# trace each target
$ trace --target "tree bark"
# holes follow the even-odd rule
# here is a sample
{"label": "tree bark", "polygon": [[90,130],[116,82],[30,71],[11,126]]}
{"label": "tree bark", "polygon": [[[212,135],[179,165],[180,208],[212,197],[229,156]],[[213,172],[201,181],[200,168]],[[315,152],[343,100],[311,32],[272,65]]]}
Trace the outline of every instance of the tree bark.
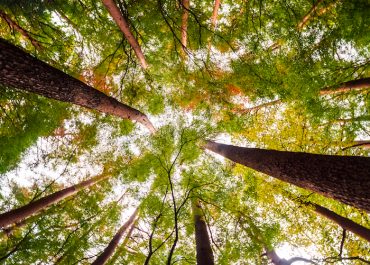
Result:
{"label": "tree bark", "polygon": [[320,95],[330,95],[335,94],[344,93],[352,91],[361,90],[366,88],[370,88],[370,78],[363,78],[361,79],[353,80],[346,82],[342,83],[338,86],[333,88],[333,89],[328,88],[320,91]]}
{"label": "tree bark", "polygon": [[0,83],[4,85],[24,90],[57,100],[71,103],[123,118],[140,122],[154,133],[155,130],[148,118],[143,113],[116,100],[55,68],[39,60],[28,54],[19,48],[12,45],[0,38]]}
{"label": "tree bark", "polygon": [[129,24],[121,13],[119,9],[115,3],[114,0],[102,0],[103,3],[107,10],[124,35],[126,39],[130,45],[133,49],[143,69],[147,69],[148,67],[145,57],[138,42],[134,36],[133,35],[130,29]]}
{"label": "tree bark", "polygon": [[329,219],[334,222],[340,226],[344,229],[350,231],[355,234],[370,242],[370,229],[369,229],[358,224],[347,218],[343,217],[328,209],[317,204],[310,202],[301,202],[304,204],[312,207],[315,212]]}
{"label": "tree bark", "polygon": [[214,259],[213,252],[211,246],[206,224],[199,200],[195,198],[192,205],[193,213],[195,228],[196,250],[197,265],[214,265]]}
{"label": "tree bark", "polygon": [[93,265],[104,265],[113,254],[115,250],[118,246],[120,240],[123,236],[126,231],[134,222],[138,214],[138,209],[136,209],[127,222],[124,223],[115,235],[108,245],[92,264]]}
{"label": "tree bark", "polygon": [[9,17],[6,13],[1,10],[0,11],[0,17],[4,19],[4,21],[6,21],[11,28],[19,32],[24,38],[28,39],[31,43],[36,49],[36,50],[41,51],[43,48],[39,42],[35,39],[24,29],[17,23]]}
{"label": "tree bark", "polygon": [[0,227],[2,228],[7,226],[21,221],[31,216],[52,205],[57,203],[65,198],[73,195],[83,189],[91,186],[104,179],[108,178],[110,176],[103,173],[102,175],[97,176],[85,181],[83,181],[77,184],[54,193],[39,199],[32,202],[19,208],[9,211],[0,215]]}
{"label": "tree bark", "polygon": [[237,163],[242,164],[253,169],[294,185],[316,192],[339,201],[370,212],[370,157],[346,156],[339,156],[292,152],[239,147],[230,145],[221,144],[211,141],[206,141],[205,148],[221,155]]}
{"label": "tree bark", "polygon": [[181,33],[182,54],[183,58],[185,58],[187,53],[186,49],[187,47],[187,35],[188,19],[189,15],[190,1],[188,0],[182,0],[182,4],[183,12],[182,16]]}

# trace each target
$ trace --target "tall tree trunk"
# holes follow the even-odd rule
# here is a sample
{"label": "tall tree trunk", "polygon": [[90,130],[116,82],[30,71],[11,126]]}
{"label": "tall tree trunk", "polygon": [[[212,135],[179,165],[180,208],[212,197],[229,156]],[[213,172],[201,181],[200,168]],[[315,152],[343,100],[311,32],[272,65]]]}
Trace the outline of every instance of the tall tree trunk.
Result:
{"label": "tall tree trunk", "polygon": [[370,147],[370,140],[364,141],[366,140],[360,140],[358,141],[352,141],[354,142],[350,145],[342,149],[343,150],[345,150],[356,147],[360,147],[365,149],[369,149]]}
{"label": "tall tree trunk", "polygon": [[[217,23],[218,11],[220,6],[221,0],[215,0],[212,14],[211,19],[211,31],[215,31],[216,29]],[[208,50],[209,52],[211,48],[212,38],[211,36],[208,41]]]}
{"label": "tall tree trunk", "polygon": [[207,227],[201,207],[199,199],[194,199],[192,206],[195,228],[196,250],[197,265],[214,265],[214,258],[207,229]]}
{"label": "tall tree trunk", "polygon": [[0,38],[0,83],[4,85],[24,90],[57,100],[71,103],[123,118],[137,121],[141,123],[153,132],[156,131],[146,115],[135,109],[130,107],[74,78],[55,68],[39,60],[28,54],[19,48],[12,45]]}
{"label": "tall tree trunk", "polygon": [[337,87],[323,89],[320,91],[320,95],[328,95],[335,94],[344,93],[357,90],[361,90],[366,88],[370,88],[370,78],[363,78],[361,79],[353,80],[339,84]]}
{"label": "tall tree trunk", "polygon": [[182,0],[182,6],[183,12],[182,16],[181,33],[182,55],[183,58],[185,58],[187,53],[186,49],[187,47],[187,33],[188,21],[190,4],[190,0]]}
{"label": "tall tree trunk", "polygon": [[370,242],[370,229],[369,229],[358,224],[347,218],[343,217],[328,209],[324,207],[314,203],[310,202],[306,202],[300,201],[301,203],[312,207],[315,212],[329,219],[337,224],[343,228],[357,235]]}
{"label": "tall tree trunk", "polygon": [[312,7],[306,15],[302,18],[297,27],[300,30],[304,29],[303,28],[308,22],[314,14],[319,6],[323,0],[318,0]]}
{"label": "tall tree trunk", "polygon": [[115,3],[114,0],[102,0],[103,3],[107,10],[124,35],[126,39],[130,45],[133,49],[143,69],[147,69],[148,67],[145,57],[138,42],[134,36],[133,35],[130,29],[129,24],[121,13],[119,9]]}
{"label": "tall tree trunk", "polygon": [[115,235],[108,245],[92,264],[93,265],[104,265],[113,254],[115,250],[118,246],[120,240],[123,236],[126,231],[134,222],[138,214],[138,209],[136,209],[127,222],[124,223]]}
{"label": "tall tree trunk", "polygon": [[139,218],[137,218],[133,224],[131,226],[125,238],[120,246],[118,247],[113,256],[110,260],[109,264],[115,264],[115,262],[122,253],[123,252],[125,251],[125,248],[131,237],[132,233],[134,230],[138,222]]}
{"label": "tall tree trunk", "polygon": [[89,187],[95,184],[100,181],[109,177],[109,175],[103,173],[102,175],[97,176],[85,181],[83,181],[77,184],[54,193],[39,199],[32,202],[19,208],[9,211],[0,215],[0,227],[5,227],[14,223],[19,222],[31,216],[52,205],[57,203],[65,198],[66,198],[75,194],[81,190],[85,188]]}
{"label": "tall tree trunk", "polygon": [[4,11],[0,10],[0,17],[13,29],[17,31],[25,38],[30,41],[33,46],[39,51],[41,51],[43,48],[39,42],[35,39],[24,29],[16,22],[7,15]]}
{"label": "tall tree trunk", "polygon": [[214,5],[213,11],[211,19],[211,29],[214,30],[215,30],[217,22],[218,11],[220,6],[221,0],[215,0]]}
{"label": "tall tree trunk", "polygon": [[324,155],[281,151],[239,147],[230,145],[221,144],[211,141],[206,141],[205,148],[221,155],[233,161],[297,186],[319,193],[325,196],[333,198],[339,201],[370,212],[370,198],[369,194],[370,186],[370,157]]}

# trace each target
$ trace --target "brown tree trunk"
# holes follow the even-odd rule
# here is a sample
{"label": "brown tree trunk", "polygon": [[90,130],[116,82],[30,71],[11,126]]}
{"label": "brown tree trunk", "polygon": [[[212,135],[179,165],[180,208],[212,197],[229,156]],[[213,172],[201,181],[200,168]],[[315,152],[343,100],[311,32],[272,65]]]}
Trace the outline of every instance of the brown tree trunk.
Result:
{"label": "brown tree trunk", "polygon": [[115,264],[115,262],[122,253],[126,250],[125,247],[129,241],[131,237],[132,233],[134,230],[136,226],[139,219],[138,217],[136,220],[131,226],[125,238],[122,243],[117,249],[115,252],[115,253],[111,259],[109,264]]}
{"label": "brown tree trunk", "polygon": [[312,7],[309,11],[302,19],[299,23],[297,27],[299,30],[303,29],[303,28],[308,22],[314,14],[319,6],[323,0],[318,0]]}
{"label": "brown tree trunk", "polygon": [[35,48],[39,51],[41,51],[43,48],[39,42],[35,39],[24,29],[8,16],[4,11],[0,10],[0,17],[4,19],[4,21],[6,21],[11,28],[19,32],[24,38],[28,39]]}
{"label": "brown tree trunk", "polygon": [[281,151],[239,147],[235,146],[216,143],[212,141],[206,141],[205,148],[221,155],[235,162],[246,166],[299,187],[310,190],[335,199],[339,201],[370,212],[370,198],[369,194],[370,186],[370,157],[324,155],[316,154]]}
{"label": "brown tree trunk", "polygon": [[221,0],[215,0],[214,5],[213,11],[211,19],[211,29],[214,30],[215,30],[217,21],[218,11],[220,6]]}
{"label": "brown tree trunk", "polygon": [[355,141],[350,145],[342,149],[343,150],[344,150],[356,147],[360,147],[365,149],[369,149],[370,147],[370,140],[366,140],[368,141]]}
{"label": "brown tree trunk", "polygon": [[187,45],[187,35],[188,19],[189,15],[190,1],[188,0],[182,0],[182,4],[183,12],[182,16],[181,33],[181,38],[182,50],[182,54],[183,58],[185,58],[187,53],[186,49]]}
{"label": "brown tree trunk", "polygon": [[197,265],[214,265],[214,258],[207,229],[207,227],[201,207],[199,200],[195,198],[192,205],[193,213],[195,228],[196,250]]}
{"label": "brown tree trunk", "polygon": [[344,93],[357,90],[361,90],[366,88],[370,88],[370,78],[363,78],[361,79],[353,80],[346,82],[343,83],[336,87],[333,87],[333,89],[327,88],[329,89],[324,89],[320,91],[320,95],[330,95],[335,94]]}
{"label": "brown tree trunk", "polygon": [[301,202],[304,204],[312,207],[315,212],[329,219],[337,224],[343,228],[357,235],[370,242],[370,229],[369,229],[358,224],[347,218],[343,217],[328,209],[317,204],[309,202]]}
{"label": "brown tree trunk", "polygon": [[130,45],[133,49],[143,69],[147,69],[148,67],[146,60],[139,44],[135,37],[133,35],[130,29],[129,24],[121,13],[119,9],[115,3],[114,0],[102,0],[103,3],[107,10],[124,35],[126,39]]}
{"label": "brown tree trunk", "polygon": [[24,90],[57,100],[71,103],[123,118],[137,121],[141,123],[153,132],[155,129],[147,117],[143,113],[120,102],[89,86],[84,83],[41,61],[28,54],[22,50],[10,44],[4,40],[0,38],[0,84]]}
{"label": "brown tree trunk", "polygon": [[123,236],[126,231],[134,222],[138,214],[138,209],[136,209],[127,222],[124,223],[115,235],[108,245],[92,264],[93,265],[104,265],[113,254],[115,250],[118,246],[120,240]]}
{"label": "brown tree trunk", "polygon": [[105,174],[100,175],[72,186],[64,189],[34,201],[28,204],[16,209],[7,212],[0,215],[0,227],[2,228],[7,226],[21,221],[31,216],[52,205],[57,203],[65,198],[66,198],[75,194],[84,188],[91,186],[104,179],[108,178],[109,176]]}
{"label": "brown tree trunk", "polygon": [[[211,19],[211,31],[215,31],[216,29],[217,23],[218,11],[220,6],[221,0],[215,0],[212,14]],[[212,38],[211,36],[208,40],[208,52],[209,52],[211,48]]]}

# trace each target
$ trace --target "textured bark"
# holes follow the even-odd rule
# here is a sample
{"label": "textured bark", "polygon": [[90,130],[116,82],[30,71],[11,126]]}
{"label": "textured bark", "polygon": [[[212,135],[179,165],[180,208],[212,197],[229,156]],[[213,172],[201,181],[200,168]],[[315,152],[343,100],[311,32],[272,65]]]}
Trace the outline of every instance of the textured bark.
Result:
{"label": "textured bark", "polygon": [[115,250],[118,246],[119,242],[128,228],[133,224],[136,218],[138,213],[138,208],[131,216],[128,221],[124,223],[115,235],[108,245],[92,264],[93,265],[104,265],[113,254]]}
{"label": "textured bark", "polygon": [[339,201],[370,212],[370,157],[324,155],[304,153],[269,150],[254,148],[247,148],[221,144],[210,141],[207,141],[204,147],[233,161],[294,185],[316,192]]}
{"label": "textured bark", "polygon": [[370,242],[370,229],[369,229],[358,224],[347,218],[343,217],[328,209],[317,204],[309,202],[301,202],[304,204],[313,207],[313,210],[319,214],[329,219],[337,224],[343,228],[357,235]]}
{"label": "textured bark", "polygon": [[363,78],[361,79],[353,80],[346,82],[343,83],[338,86],[333,88],[334,89],[324,89],[320,91],[320,95],[328,95],[344,93],[352,91],[360,90],[368,88],[370,88],[370,78]]}
{"label": "textured bark", "polygon": [[124,35],[126,39],[130,45],[133,49],[143,69],[147,69],[148,65],[146,61],[145,57],[139,44],[135,37],[133,35],[130,29],[129,24],[121,13],[119,9],[115,3],[114,0],[102,0],[103,3],[107,10]]}
{"label": "textured bark", "polygon": [[84,83],[41,61],[28,54],[22,50],[10,44],[4,40],[0,38],[0,83],[7,86],[28,91],[50,98],[57,100],[71,103],[123,118],[140,122],[153,132],[155,129],[147,117],[143,113],[120,102],[89,86]]}
{"label": "textured bark", "polygon": [[0,10],[0,17],[5,21],[6,21],[11,28],[17,31],[25,38],[30,41],[33,46],[38,50],[41,51],[43,48],[39,42],[35,39],[24,29],[17,23],[8,16],[4,11]]}
{"label": "textured bark", "polygon": [[182,52],[182,56],[185,57],[186,55],[187,39],[187,35],[188,19],[189,15],[190,1],[188,0],[182,0],[182,4],[183,12],[182,17],[181,32],[181,36]]}
{"label": "textured bark", "polygon": [[195,199],[192,206],[193,210],[193,214],[195,227],[196,251],[197,265],[214,265],[214,258],[207,229],[207,227],[201,207],[199,200]]}
{"label": "textured bark", "polygon": [[84,188],[91,186],[102,180],[107,178],[108,175],[103,174],[64,189],[34,201],[26,205],[16,209],[7,212],[0,215],[0,226],[1,228],[21,221],[31,216],[52,205],[57,203],[65,198],[66,198],[75,194]]}

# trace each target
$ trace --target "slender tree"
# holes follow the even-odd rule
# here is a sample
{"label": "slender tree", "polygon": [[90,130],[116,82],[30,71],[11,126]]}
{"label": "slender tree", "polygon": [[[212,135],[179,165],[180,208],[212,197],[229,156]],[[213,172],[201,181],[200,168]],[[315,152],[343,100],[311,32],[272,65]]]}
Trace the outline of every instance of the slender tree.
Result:
{"label": "slender tree", "polygon": [[113,254],[115,250],[118,246],[119,242],[128,228],[132,225],[137,217],[138,213],[138,209],[135,210],[135,211],[130,217],[128,221],[124,223],[115,235],[108,245],[92,264],[93,265],[104,265]]}
{"label": "slender tree", "polygon": [[130,107],[74,78],[55,68],[43,62],[28,54],[21,49],[10,44],[6,41],[0,38],[0,84],[32,92],[50,98],[71,103],[123,118],[140,122],[154,133],[155,129],[149,120],[146,115],[135,109]]}
{"label": "slender tree", "polygon": [[317,10],[319,5],[324,1],[322,0],[318,0],[312,7],[308,12],[301,20],[298,24],[298,26],[297,26],[299,30],[303,29],[303,28],[314,15],[315,14]]}
{"label": "slender tree", "polygon": [[21,221],[33,215],[38,213],[42,210],[52,205],[57,203],[62,200],[75,194],[81,190],[85,188],[89,187],[95,184],[100,181],[109,177],[109,175],[105,173],[102,174],[85,181],[83,181],[77,184],[41,198],[19,208],[0,214],[0,227],[2,228],[7,226]]}
{"label": "slender tree", "polygon": [[221,2],[221,0],[215,0],[212,14],[211,21],[211,29],[214,30],[215,30],[217,23],[218,12]]}
{"label": "slender tree", "polygon": [[187,36],[188,20],[189,16],[190,0],[182,0],[181,4],[182,6],[183,11],[182,16],[181,33],[182,55],[184,59],[186,55],[187,43]]}
{"label": "slender tree", "polygon": [[320,92],[320,95],[326,95],[344,93],[357,90],[361,90],[366,88],[370,88],[370,78],[368,77],[369,78],[364,78],[348,81],[340,84],[331,88],[322,89]]}
{"label": "slender tree", "polygon": [[[211,30],[214,31],[216,30],[217,22],[218,12],[220,7],[221,1],[222,0],[215,0],[212,14],[211,19]],[[211,36],[208,40],[208,51],[210,50],[212,41],[212,40]]]}
{"label": "slender tree", "polygon": [[126,39],[134,51],[143,69],[147,69],[148,67],[145,57],[139,44],[135,37],[133,35],[130,29],[128,21],[126,20],[115,3],[114,0],[102,0],[103,3],[107,10],[124,35]]}
{"label": "slender tree", "polygon": [[370,242],[370,229],[360,225],[349,219],[339,215],[336,213],[324,207],[314,203],[310,202],[299,201],[301,202],[301,203],[310,207],[317,213],[327,218],[340,226],[344,229],[350,231],[355,234]]}
{"label": "slender tree", "polygon": [[207,225],[205,221],[204,216],[199,199],[194,199],[192,203],[193,214],[194,220],[195,229],[196,251],[197,265],[211,265],[215,264],[214,261],[213,251],[212,250],[209,237],[207,230]]}
{"label": "slender tree", "polygon": [[35,39],[23,28],[7,14],[4,11],[0,10],[0,16],[9,26],[11,28],[15,30],[21,34],[24,38],[31,42],[31,43],[37,50],[41,51],[43,48],[41,44]]}
{"label": "slender tree", "polygon": [[330,197],[363,210],[370,211],[370,198],[369,194],[370,186],[370,157],[321,155],[315,154],[269,150],[254,148],[247,148],[229,145],[221,144],[211,141],[206,141],[205,148],[221,155],[233,161],[297,186],[320,193],[325,196]]}
{"label": "slender tree", "polygon": [[126,246],[129,241],[134,230],[135,229],[139,219],[138,217],[133,224],[132,222],[132,224],[122,243],[117,249],[115,252],[115,253],[110,260],[110,264],[115,264],[115,262],[119,257],[125,249]]}
{"label": "slender tree", "polygon": [[359,140],[357,141],[352,141],[354,142],[350,145],[342,149],[343,150],[344,150],[356,147],[360,147],[365,149],[369,149],[370,147],[370,140]]}

